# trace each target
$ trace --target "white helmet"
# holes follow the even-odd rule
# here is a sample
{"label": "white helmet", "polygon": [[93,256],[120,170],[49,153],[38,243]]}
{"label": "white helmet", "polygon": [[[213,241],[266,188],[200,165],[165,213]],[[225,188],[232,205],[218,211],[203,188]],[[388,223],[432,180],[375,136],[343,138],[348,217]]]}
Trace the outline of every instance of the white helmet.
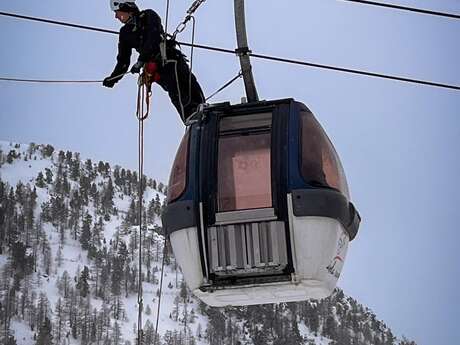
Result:
{"label": "white helmet", "polygon": [[116,11],[120,10],[125,11],[123,10],[137,9],[137,7],[135,3],[135,0],[110,0],[110,6],[112,11]]}

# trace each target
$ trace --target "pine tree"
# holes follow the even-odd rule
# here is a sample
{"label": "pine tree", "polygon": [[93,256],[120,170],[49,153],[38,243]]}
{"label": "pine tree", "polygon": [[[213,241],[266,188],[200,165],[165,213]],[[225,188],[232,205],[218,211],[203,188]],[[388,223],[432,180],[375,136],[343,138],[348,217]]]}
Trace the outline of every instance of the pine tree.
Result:
{"label": "pine tree", "polygon": [[148,205],[147,212],[147,222],[150,224],[154,224],[156,217],[156,204],[154,199],[151,199]]}
{"label": "pine tree", "polygon": [[143,341],[143,345],[155,345],[155,330],[152,324],[149,320],[147,320],[143,328],[143,335],[144,333]]}
{"label": "pine tree", "polygon": [[78,280],[76,287],[80,292],[80,296],[86,298],[89,293],[89,285],[88,281],[89,277],[89,270],[87,266],[84,266],[84,268]]}
{"label": "pine tree", "polygon": [[41,292],[39,297],[38,300],[37,309],[35,317],[36,317],[35,323],[40,326],[44,324],[50,313],[50,308],[49,301],[45,293]]}
{"label": "pine tree", "polygon": [[71,164],[72,160],[72,152],[68,151],[66,151],[65,156],[66,165],[70,166],[69,165]]}
{"label": "pine tree", "polygon": [[45,168],[45,182],[48,184],[52,184],[53,180],[53,175],[52,171],[48,168]]}
{"label": "pine tree", "polygon": [[72,159],[70,163],[70,179],[74,181],[79,181],[80,177],[80,161],[79,156],[77,157],[76,155],[75,159]]}
{"label": "pine tree", "polygon": [[112,317],[116,320],[122,320],[124,319],[125,311],[123,304],[123,302],[120,297],[121,296],[115,296],[112,302]]}
{"label": "pine tree", "polygon": [[10,150],[10,151],[7,156],[6,162],[9,164],[12,164],[15,159],[19,158],[19,154],[14,150]]}
{"label": "pine tree", "polygon": [[62,247],[62,245],[61,244],[58,248],[56,255],[55,262],[56,260],[57,267],[61,267],[63,262]]}
{"label": "pine tree", "polygon": [[27,248],[22,242],[17,242],[12,245],[11,249],[13,264],[15,268],[17,273],[22,277],[27,274],[31,273],[33,265],[33,260],[30,255],[26,254]]}
{"label": "pine tree", "polygon": [[120,296],[121,292],[121,287],[120,283],[122,282],[124,267],[123,259],[118,256],[117,256],[113,258],[112,273],[111,282],[112,282],[111,286],[111,290],[112,294],[116,296]]}
{"label": "pine tree", "polygon": [[54,331],[54,339],[56,340],[57,344],[61,344],[61,340],[62,340],[65,334],[65,314],[64,305],[61,298],[60,297],[56,303],[54,314],[55,322],[54,321],[55,326]]}
{"label": "pine tree", "polygon": [[111,344],[114,345],[122,345],[122,341],[121,330],[119,325],[117,321],[116,320],[113,326],[112,331]]}
{"label": "pine tree", "polygon": [[52,344],[53,337],[52,336],[52,329],[50,320],[46,316],[45,319],[43,323],[40,328],[36,343],[36,345],[48,345]]}
{"label": "pine tree", "polygon": [[403,336],[401,342],[400,340],[399,345],[418,345],[413,341],[408,340],[405,336]]}
{"label": "pine tree", "polygon": [[85,168],[87,175],[90,179],[91,180],[95,177],[93,169],[93,165],[91,159],[87,159],[85,162]]}
{"label": "pine tree", "polygon": [[108,182],[103,191],[101,200],[102,208],[104,214],[112,214],[113,212],[114,202],[113,204],[114,189],[113,185],[112,180],[113,179],[109,178]]}
{"label": "pine tree", "polygon": [[127,226],[138,225],[138,215],[137,211],[136,202],[134,198],[131,201],[128,211],[125,217],[124,222]]}
{"label": "pine tree", "polygon": [[82,246],[83,249],[88,250],[90,246],[91,236],[92,217],[91,216],[87,211],[84,217],[81,230],[80,238],[80,242]]}
{"label": "pine tree", "polygon": [[35,181],[36,186],[39,188],[44,188],[46,187],[45,180],[44,176],[42,172],[39,172],[39,173]]}
{"label": "pine tree", "polygon": [[[25,223],[26,229],[26,244],[27,246],[30,242],[30,237],[29,239],[30,231],[33,230],[33,229],[35,217],[34,213],[37,205],[37,197],[38,199],[37,193],[35,185],[33,189],[30,193],[27,198],[27,205],[25,208],[25,219],[26,225]],[[30,187],[29,190],[30,192]]]}
{"label": "pine tree", "polygon": [[161,203],[160,198],[158,194],[156,194],[155,197],[154,206],[155,204],[154,209],[155,213],[159,216],[161,215]]}
{"label": "pine tree", "polygon": [[50,145],[47,145],[42,148],[42,152],[43,158],[47,158],[51,157],[54,151],[54,147]]}
{"label": "pine tree", "polygon": [[65,270],[62,275],[60,279],[57,280],[57,285],[59,293],[66,299],[68,298],[69,293],[71,286],[71,279],[67,271],[68,270]]}
{"label": "pine tree", "polygon": [[61,150],[60,150],[58,154],[58,161],[60,164],[64,163],[66,156],[65,157],[65,152]]}

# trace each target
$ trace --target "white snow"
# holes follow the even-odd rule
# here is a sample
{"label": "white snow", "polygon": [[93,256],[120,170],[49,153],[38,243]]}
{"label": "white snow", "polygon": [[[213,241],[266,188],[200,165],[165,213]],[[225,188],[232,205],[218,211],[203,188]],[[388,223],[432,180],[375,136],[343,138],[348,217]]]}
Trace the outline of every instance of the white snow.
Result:
{"label": "white snow", "polygon": [[[60,296],[56,283],[66,270],[73,281],[85,266],[91,267],[91,262],[87,256],[87,252],[82,249],[80,243],[72,238],[71,231],[66,231],[65,239],[61,242],[59,230],[47,222],[42,225],[49,242],[53,258],[49,277],[44,274],[41,262],[38,266],[38,272],[33,274],[34,289],[37,294],[43,292],[47,294],[52,311]],[[8,142],[0,141],[0,149],[5,153],[14,150],[21,153],[21,158],[16,160],[11,164],[5,162],[0,169],[0,178],[14,187],[20,181],[25,184],[29,183],[34,187],[36,178],[39,172],[44,172],[47,167],[55,174],[57,170],[56,163],[58,149],[54,152],[53,159],[42,159],[40,153],[33,154],[32,159],[24,160],[29,145],[22,144],[18,150]],[[170,316],[175,307],[175,299],[179,292],[182,276],[181,272],[175,272],[172,265],[165,267],[159,322],[159,334],[164,335],[167,330],[184,330],[184,325],[180,321],[184,307],[182,300],[179,305],[179,321],[175,321]],[[115,190],[114,205],[119,211],[118,216],[111,216],[109,221],[104,222],[104,235],[107,245],[122,228],[123,218],[129,208],[132,198],[122,194],[118,187],[114,185]],[[136,337],[138,310],[137,295],[133,293],[125,299],[123,295],[122,301],[126,314],[126,319],[118,321],[124,340],[130,340],[133,345]],[[143,283],[143,325],[148,321],[155,327],[159,300],[156,294],[159,288],[159,284]],[[204,338],[206,326],[208,322],[207,317],[198,313],[198,300],[190,296],[190,303],[186,304],[189,312],[194,308],[196,319],[192,324],[186,323],[195,337],[198,326],[201,325],[203,338],[196,338],[197,345],[207,344]],[[32,339],[36,331],[31,331],[24,321],[13,319],[11,325],[18,343],[22,345],[32,345],[36,342]],[[314,341],[314,345],[328,345],[331,341],[326,338],[313,335],[302,321],[299,325],[300,334]],[[48,186],[44,188],[37,188],[37,201],[36,218],[42,204],[50,199],[50,192]],[[161,193],[148,187],[144,196],[144,202],[147,207],[149,202],[159,196],[160,202],[164,201],[165,196]],[[103,301],[92,296],[90,300],[92,308],[101,310]],[[133,227],[120,237],[128,244],[131,231],[138,231],[138,227]],[[91,203],[86,209],[93,217],[93,221],[99,220],[94,207]],[[0,255],[0,269],[7,263],[7,255]],[[160,270],[162,259],[160,254],[159,261],[152,261],[152,269],[155,265]],[[154,233],[154,241],[163,244],[163,237]],[[56,260],[61,244],[61,266]],[[80,345],[79,341],[70,338],[70,345]],[[104,178],[98,177],[96,183],[104,183]],[[154,225],[161,226],[161,220],[157,218]],[[146,312],[147,306],[152,310],[149,316]],[[70,181],[72,187],[76,187],[76,182]],[[160,280],[159,270],[155,277]],[[92,279],[89,284],[95,284]],[[133,264],[137,264],[137,258]],[[143,270],[147,269],[143,264]]]}
{"label": "white snow", "polygon": [[34,333],[25,323],[16,320],[12,320],[11,323],[10,327],[16,339],[18,345],[33,345],[35,344],[35,340],[33,339]]}
{"label": "white snow", "polygon": [[[24,185],[28,183],[33,184],[39,172],[42,171],[51,164],[49,160],[41,159],[41,155],[38,153],[32,155],[32,159],[24,160],[28,145],[21,144],[19,149],[17,149],[6,142],[0,140],[0,148],[6,155],[11,150],[21,153],[21,159],[15,159],[13,165],[5,162],[0,171],[0,179],[7,182],[12,186],[16,186],[20,180]],[[36,160],[33,158],[36,157]]]}

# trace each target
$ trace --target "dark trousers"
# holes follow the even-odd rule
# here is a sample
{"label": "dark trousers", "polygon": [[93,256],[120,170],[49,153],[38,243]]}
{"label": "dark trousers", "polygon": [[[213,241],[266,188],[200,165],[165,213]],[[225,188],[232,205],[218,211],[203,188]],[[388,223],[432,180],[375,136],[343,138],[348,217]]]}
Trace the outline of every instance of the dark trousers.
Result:
{"label": "dark trousers", "polygon": [[160,79],[157,83],[166,91],[167,91],[172,102],[180,115],[182,120],[185,122],[189,116],[197,110],[198,105],[205,102],[205,98],[201,88],[197,81],[195,76],[191,73],[188,65],[185,59],[181,54],[174,57],[174,62],[169,62],[160,69]]}

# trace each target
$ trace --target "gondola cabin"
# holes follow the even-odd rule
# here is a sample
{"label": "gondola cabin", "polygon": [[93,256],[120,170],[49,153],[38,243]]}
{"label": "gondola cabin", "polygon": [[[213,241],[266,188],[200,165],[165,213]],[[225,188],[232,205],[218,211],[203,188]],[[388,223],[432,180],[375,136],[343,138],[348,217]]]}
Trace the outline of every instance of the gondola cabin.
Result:
{"label": "gondola cabin", "polygon": [[181,142],[171,172],[168,191],[168,202],[163,215],[163,222],[173,250],[188,285],[195,295],[210,306],[245,305],[295,301],[324,298],[331,294],[341,273],[349,242],[355,238],[361,218],[351,202],[345,176],[337,153],[320,125],[306,106],[291,99],[233,105],[226,103],[208,106],[202,112],[199,119],[189,127]]}

